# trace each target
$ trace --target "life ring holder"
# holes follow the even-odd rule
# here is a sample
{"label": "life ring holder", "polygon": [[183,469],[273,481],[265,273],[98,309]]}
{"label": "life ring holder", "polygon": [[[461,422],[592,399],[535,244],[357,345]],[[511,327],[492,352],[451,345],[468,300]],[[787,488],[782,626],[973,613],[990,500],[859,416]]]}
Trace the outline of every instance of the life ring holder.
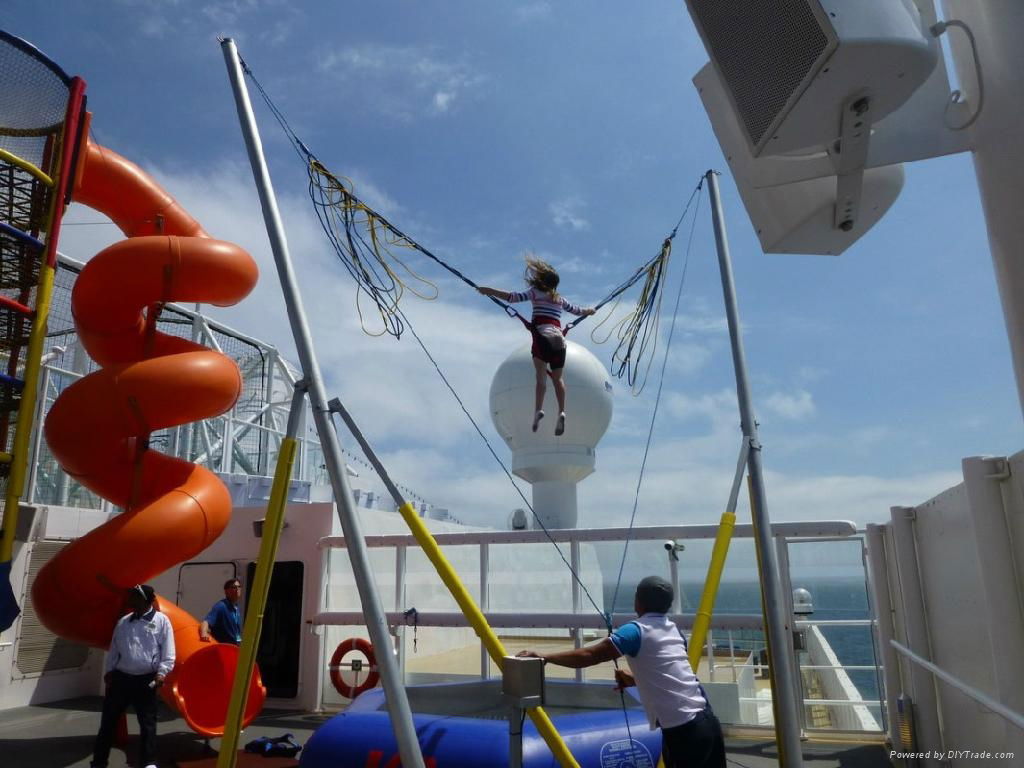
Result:
{"label": "life ring holder", "polygon": [[[337,692],[348,699],[354,699],[364,692],[376,686],[379,680],[379,675],[374,650],[370,642],[362,638],[348,638],[340,643],[335,650],[330,660],[329,667],[330,677],[333,685]],[[367,659],[367,677],[363,682],[355,686],[350,685],[341,677],[342,659],[353,650],[362,653]],[[362,660],[354,660],[348,667],[357,672],[363,669]]]}

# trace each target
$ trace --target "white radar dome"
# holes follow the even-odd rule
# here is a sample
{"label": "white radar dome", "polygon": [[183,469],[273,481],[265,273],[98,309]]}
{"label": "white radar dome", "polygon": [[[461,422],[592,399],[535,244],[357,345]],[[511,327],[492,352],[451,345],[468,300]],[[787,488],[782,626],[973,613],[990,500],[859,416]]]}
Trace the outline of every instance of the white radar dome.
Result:
{"label": "white radar dome", "polygon": [[535,370],[529,344],[517,349],[497,369],[490,388],[490,409],[494,426],[512,452],[512,472],[533,485],[535,511],[546,527],[574,527],[576,519],[576,483],[591,474],[595,467],[595,448],[609,426],[612,414],[612,385],[603,364],[585,348],[567,340],[567,354],[563,377],[566,387],[566,423],[564,435],[555,436],[558,408],[552,380],[548,379],[543,404],[545,415],[536,432],[532,431],[535,397]]}

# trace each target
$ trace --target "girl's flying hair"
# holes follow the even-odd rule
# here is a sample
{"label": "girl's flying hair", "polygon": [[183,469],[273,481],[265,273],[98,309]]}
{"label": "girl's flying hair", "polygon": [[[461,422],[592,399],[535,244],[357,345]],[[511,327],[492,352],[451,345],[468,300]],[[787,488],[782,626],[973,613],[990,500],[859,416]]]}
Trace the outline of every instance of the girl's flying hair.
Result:
{"label": "girl's flying hair", "polygon": [[525,281],[532,287],[545,293],[549,293],[553,298],[557,298],[556,290],[560,279],[558,273],[552,266],[545,262],[527,255],[526,260]]}

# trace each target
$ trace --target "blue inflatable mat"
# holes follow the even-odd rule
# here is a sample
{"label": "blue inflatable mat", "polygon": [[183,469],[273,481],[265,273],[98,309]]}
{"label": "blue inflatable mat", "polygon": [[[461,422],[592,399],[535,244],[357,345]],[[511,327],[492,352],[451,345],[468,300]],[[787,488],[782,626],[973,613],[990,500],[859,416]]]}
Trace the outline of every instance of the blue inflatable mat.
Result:
{"label": "blue inflatable mat", "polygon": [[[507,718],[499,716],[505,706],[494,702],[480,708],[482,716],[443,713],[446,708],[467,708],[467,702],[489,697],[473,684],[463,687],[456,685],[409,688],[414,723],[427,768],[508,768],[509,726]],[[596,708],[564,706],[567,697],[571,699],[573,688],[592,687],[596,684],[549,685],[548,692],[559,689],[557,698],[563,705],[547,708],[555,727],[582,768],[656,768],[661,748],[661,731],[650,731],[644,712],[627,696],[629,710]],[[380,688],[361,695],[347,710],[328,721],[307,741],[300,760],[301,768],[397,768],[400,764],[393,732]],[[528,718],[523,727],[523,768],[558,768],[558,764]],[[442,704],[427,709],[441,710],[430,714],[420,711],[429,695]],[[616,693],[609,703],[619,701]]]}

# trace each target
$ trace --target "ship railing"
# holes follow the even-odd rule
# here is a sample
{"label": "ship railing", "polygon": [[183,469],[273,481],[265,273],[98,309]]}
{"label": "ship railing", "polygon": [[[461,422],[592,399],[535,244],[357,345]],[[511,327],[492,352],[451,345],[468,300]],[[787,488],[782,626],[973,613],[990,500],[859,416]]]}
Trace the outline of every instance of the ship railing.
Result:
{"label": "ship railing", "polygon": [[[151,436],[151,445],[156,449],[224,474],[237,473],[254,476],[270,476],[284,436],[290,395],[285,399],[273,399],[256,406],[246,403],[221,416],[157,432]],[[72,506],[113,511],[109,504],[80,486],[63,472],[48,451],[41,429],[37,429],[32,440],[32,458],[27,485],[26,503]],[[51,359],[42,366],[37,424],[42,424],[45,415],[62,390],[89,372],[69,368]],[[319,441],[315,436],[307,436],[304,429],[299,440],[299,453],[293,480],[324,486],[327,482]],[[294,374],[272,347],[265,347],[268,368],[275,371],[275,380],[294,382]],[[214,325],[206,318],[197,315],[198,335],[226,332],[224,328]]]}
{"label": "ship railing", "polygon": [[1024,731],[1024,714],[1016,712],[982,691],[968,684],[894,640],[890,640],[890,644],[895,650],[913,663],[928,671],[936,678],[944,682],[970,698],[986,709],[998,715],[1018,729]]}
{"label": "ship railing", "polygon": [[[458,570],[468,576],[466,584],[510,654],[542,642],[578,646],[604,635],[606,619],[584,602],[580,581],[565,578],[551,587],[563,596],[563,609],[538,604],[530,610],[508,610],[506,593],[510,584],[507,574],[493,574],[502,545],[550,547],[549,538],[566,548],[569,562],[586,584],[586,545],[637,543],[638,547],[689,540],[713,539],[718,528],[715,524],[634,528],[566,529],[544,532],[531,530],[455,532],[434,533],[440,547],[460,558]],[[424,591],[421,584],[409,585],[410,557],[416,556],[416,576],[423,578],[428,567],[411,534],[369,534],[364,538],[383,580],[377,584],[386,607],[393,602],[385,617],[395,636],[400,668],[408,683],[446,679],[488,679],[500,674],[481,646],[477,665],[466,664],[466,646],[476,642],[467,621],[445,594]],[[772,713],[764,657],[763,618],[760,613],[715,613],[705,645],[699,672],[705,684],[736,687],[730,695],[736,710],[724,721],[745,728],[770,728]],[[831,681],[819,690],[804,692],[805,731],[810,734],[851,732],[880,736],[884,730],[867,710],[884,711],[884,700],[863,698],[847,676],[850,672],[879,679],[876,664],[844,665],[798,655],[802,677],[820,675]],[[342,563],[330,559],[345,547],[344,537],[326,537],[319,542],[325,553],[324,573],[335,574],[324,597],[323,609],[311,621],[325,632],[323,669],[336,641],[358,632],[365,621],[351,586],[338,581],[347,570]],[[854,525],[844,521],[774,523],[773,534],[780,547],[822,541],[863,543]],[[430,632],[449,633],[447,642],[457,646],[462,640],[459,668],[427,673],[423,656],[430,657]],[[800,633],[819,633],[815,641],[827,646],[820,629],[872,627],[873,619],[810,619],[794,615],[793,629]],[[579,681],[608,679],[609,670],[552,670],[548,674],[561,674]],[[678,583],[678,572],[662,551],[651,564],[652,572],[668,563],[669,577]],[[673,611],[672,618],[685,630],[692,626],[693,614]],[[413,632],[420,632],[420,656],[410,655],[408,644]],[[737,539],[752,538],[752,525],[739,525],[734,533]],[[616,626],[635,617],[622,612],[611,617]],[[820,725],[820,710],[829,709],[829,725]],[[327,706],[340,704],[331,699],[328,681],[325,685]],[[381,550],[391,550],[394,561],[389,564]],[[791,593],[788,570],[784,575],[786,593]],[[518,588],[527,594],[532,587],[524,581]],[[345,605],[332,610],[331,600]],[[418,606],[413,617],[408,613],[411,605]],[[632,584],[622,586],[631,595]]]}

